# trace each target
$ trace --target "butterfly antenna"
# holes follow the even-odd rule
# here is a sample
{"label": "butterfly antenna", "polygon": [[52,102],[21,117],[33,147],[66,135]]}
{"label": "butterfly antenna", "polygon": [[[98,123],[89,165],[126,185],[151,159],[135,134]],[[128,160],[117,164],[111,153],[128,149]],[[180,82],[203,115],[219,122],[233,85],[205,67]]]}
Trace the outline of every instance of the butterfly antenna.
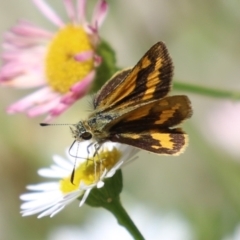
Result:
{"label": "butterfly antenna", "polygon": [[44,127],[47,126],[53,126],[66,125],[71,125],[72,126],[77,124],[52,124],[44,123],[40,123],[40,126]]}

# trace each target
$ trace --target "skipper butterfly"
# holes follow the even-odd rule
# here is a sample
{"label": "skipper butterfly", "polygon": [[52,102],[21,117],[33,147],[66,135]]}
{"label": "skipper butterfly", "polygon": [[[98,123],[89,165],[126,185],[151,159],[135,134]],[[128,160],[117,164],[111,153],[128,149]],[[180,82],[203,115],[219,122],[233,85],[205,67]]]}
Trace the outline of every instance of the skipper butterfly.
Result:
{"label": "skipper butterfly", "polygon": [[130,145],[151,152],[159,154],[177,155],[183,151],[187,145],[188,139],[187,134],[180,128],[174,128],[184,120],[191,117],[192,113],[191,103],[187,96],[181,95],[167,96],[171,88],[171,84],[173,72],[173,65],[167,49],[163,42],[158,42],[148,50],[135,67],[118,72],[108,81],[105,84],[93,98],[93,102],[94,110],[86,120],[80,121],[71,130],[76,141],[80,141],[93,139],[96,144],[96,152],[101,146],[101,144],[107,141],[117,142]]}

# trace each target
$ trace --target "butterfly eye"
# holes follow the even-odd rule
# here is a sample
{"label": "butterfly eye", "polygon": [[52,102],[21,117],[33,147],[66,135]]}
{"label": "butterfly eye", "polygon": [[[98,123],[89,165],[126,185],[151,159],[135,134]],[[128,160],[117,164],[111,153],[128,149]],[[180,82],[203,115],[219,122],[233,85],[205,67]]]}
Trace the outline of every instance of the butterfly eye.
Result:
{"label": "butterfly eye", "polygon": [[88,140],[92,138],[92,134],[89,132],[83,132],[85,133],[81,134],[81,138],[85,140]]}

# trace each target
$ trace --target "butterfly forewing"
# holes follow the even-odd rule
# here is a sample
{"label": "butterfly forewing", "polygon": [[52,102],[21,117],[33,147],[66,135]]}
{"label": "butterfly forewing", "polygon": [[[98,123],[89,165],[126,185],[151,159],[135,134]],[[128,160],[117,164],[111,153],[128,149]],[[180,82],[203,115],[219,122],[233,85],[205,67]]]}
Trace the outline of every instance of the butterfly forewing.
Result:
{"label": "butterfly forewing", "polygon": [[128,69],[127,69],[120,71],[113,75],[113,77],[109,80],[107,82],[101,89],[94,97],[93,104],[94,102],[94,108],[101,107],[103,107],[101,103],[103,103],[104,99],[111,94],[112,91],[118,87],[121,82],[128,76],[132,69],[130,68]]}
{"label": "butterfly forewing", "polygon": [[121,116],[115,120],[114,120],[108,125],[106,127],[110,134],[129,133],[140,133],[147,129],[149,130],[157,128],[160,129],[166,129],[171,128],[179,124],[184,120],[192,116],[192,112],[190,102],[187,96],[179,95],[180,96],[171,96],[148,103],[124,114],[122,113],[120,114]]}
{"label": "butterfly forewing", "polygon": [[123,73],[121,73],[113,79],[107,82],[96,96],[94,102],[95,107],[101,109],[102,111],[106,110],[110,108],[125,108],[132,105],[139,104],[143,102],[161,98],[167,95],[170,89],[171,85],[171,81],[173,69],[172,62],[164,43],[158,42],[146,53],[132,70],[127,70]]}

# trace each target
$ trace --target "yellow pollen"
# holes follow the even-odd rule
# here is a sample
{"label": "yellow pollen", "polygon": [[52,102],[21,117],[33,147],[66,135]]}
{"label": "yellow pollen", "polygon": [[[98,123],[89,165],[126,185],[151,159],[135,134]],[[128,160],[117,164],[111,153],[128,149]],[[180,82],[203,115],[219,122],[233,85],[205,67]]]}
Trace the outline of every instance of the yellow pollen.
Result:
{"label": "yellow pollen", "polygon": [[121,156],[121,153],[115,148],[114,147],[112,151],[104,150],[98,153],[95,157],[88,159],[86,163],[81,164],[75,169],[74,176],[74,180],[72,184],[71,181],[71,176],[65,178],[60,181],[60,189],[64,194],[72,192],[79,189],[80,183],[82,181],[85,185],[89,185],[94,184],[99,180],[105,169],[110,170],[119,160]]}
{"label": "yellow pollen", "polygon": [[81,62],[74,59],[74,55],[88,51],[94,51],[93,47],[90,42],[90,40],[83,27],[71,25],[67,25],[57,33],[49,45],[45,65],[45,69],[48,83],[54,90],[59,92],[64,93],[68,92],[71,86],[82,79],[93,69],[94,65],[93,59],[91,57],[88,61]]}

